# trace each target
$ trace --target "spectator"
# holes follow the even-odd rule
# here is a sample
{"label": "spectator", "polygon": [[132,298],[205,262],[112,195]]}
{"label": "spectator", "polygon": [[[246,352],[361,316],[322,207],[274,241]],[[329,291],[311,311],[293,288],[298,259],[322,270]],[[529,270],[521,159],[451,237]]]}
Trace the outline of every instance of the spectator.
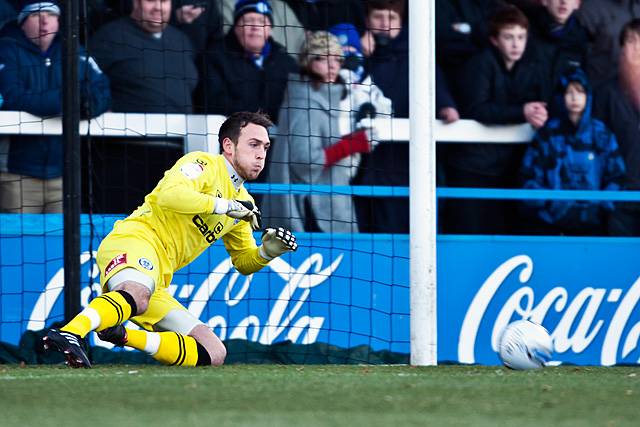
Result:
{"label": "spectator", "polygon": [[[576,68],[586,69],[589,37],[586,30],[575,16],[582,0],[544,0],[541,6],[533,8],[528,12],[531,25],[531,41],[541,52],[544,59],[548,61],[551,72],[551,85],[557,84],[560,78]],[[559,101],[558,106],[563,105]]]}
{"label": "spectator", "polygon": [[408,25],[405,25],[405,0],[367,0],[366,26],[368,31],[361,37],[363,54],[368,58],[366,66],[373,79],[387,96],[392,99],[394,112],[396,117],[408,118],[409,101],[408,90]]}
{"label": "spectator", "polygon": [[[525,188],[538,189],[589,190],[620,190],[624,178],[625,166],[614,135],[602,122],[591,117],[592,92],[586,74],[580,69],[561,79],[560,95],[563,99],[563,114],[552,118],[537,132],[533,142],[524,155],[521,172]],[[607,215],[615,209],[611,201],[571,201],[549,200],[529,200],[523,202],[523,210],[528,219],[528,232],[544,234],[585,235],[606,235]]]}
{"label": "spectator", "polygon": [[620,46],[618,42],[618,36],[623,26],[629,21],[634,18],[640,17],[640,0],[585,0],[577,12],[577,18],[587,30],[590,39],[589,48],[589,59],[586,70],[593,87],[597,87],[606,80],[615,76],[620,52]]}
{"label": "spectator", "polygon": [[[405,23],[405,0],[367,0],[365,20],[367,31],[361,38],[363,52],[366,57],[365,68],[377,85],[392,102],[392,106],[395,117],[407,118],[409,114],[409,92],[408,81],[409,71],[408,42],[408,29]],[[381,186],[409,186],[409,152],[408,143],[388,143],[382,142],[371,155],[364,156],[359,174],[354,181],[355,184]],[[356,197],[356,203],[359,224],[362,232],[387,233],[409,233],[409,202],[407,198],[387,197]]]}
{"label": "spectator", "polygon": [[[58,116],[62,110],[62,53],[58,36],[60,9],[56,1],[23,0],[20,5],[16,28],[12,26],[12,31],[0,40],[0,92],[4,97],[3,109],[24,111],[39,116]],[[28,213],[61,212],[63,203],[62,191],[63,158],[62,138],[58,136],[28,136],[17,135],[11,136],[6,160],[7,170],[0,173],[0,208],[3,212]],[[94,61],[81,47],[79,69],[82,110],[82,116],[96,116],[107,110],[110,104],[109,81]]]}
{"label": "spectator", "polygon": [[[618,63],[618,75],[610,79],[598,88],[594,96],[594,116],[604,121],[612,130],[615,134],[627,168],[627,173],[624,185],[625,189],[636,191],[640,190],[640,18],[635,18],[624,26],[619,36],[620,50],[620,57]],[[640,207],[637,203],[618,203],[615,210],[611,216],[609,227],[611,235],[626,236],[640,236]]]}
{"label": "spectator", "polygon": [[[489,124],[530,123],[535,129],[543,126],[547,119],[546,101],[549,96],[549,85],[545,77],[549,73],[545,66],[527,47],[528,20],[520,10],[513,6],[509,6],[497,12],[492,18],[489,27],[490,41],[492,46],[471,59],[467,65],[466,92],[463,117]],[[524,147],[511,144],[457,144],[449,147],[447,162],[447,178],[449,185],[454,187],[511,188],[516,186],[516,175],[521,163]],[[449,200],[445,230],[451,233],[492,234],[502,234],[508,231],[508,221],[511,208],[510,203],[492,200],[461,200]]]}
{"label": "spectator", "polygon": [[[272,154],[273,166],[270,170],[268,182],[319,185],[349,185],[358,161],[353,154],[370,152],[373,145],[372,128],[362,129],[350,134],[341,134],[339,122],[343,114],[351,121],[359,109],[341,109],[341,104],[348,96],[348,88],[339,76],[343,48],[335,36],[327,32],[320,31],[309,35],[300,59],[301,75],[291,74],[280,115],[279,133],[283,133],[273,145]],[[296,231],[357,232],[358,228],[351,197],[342,195],[289,195],[268,197],[262,208],[269,220]]]}
{"label": "spectator", "polygon": [[[198,82],[198,74],[194,60],[194,52],[189,37],[168,23],[171,15],[171,0],[133,0],[131,14],[101,26],[92,39],[90,45],[100,66],[110,78],[113,97],[113,112],[175,113],[185,114],[193,112],[192,94]],[[115,138],[106,138],[83,152],[83,156],[92,155],[83,162],[94,166],[90,172],[93,185],[93,197],[90,201],[85,193],[84,209],[105,213],[123,213],[135,209],[152,189],[163,174],[185,152],[181,141],[168,138],[123,139]]]}
{"label": "spectator", "polygon": [[[272,11],[272,24],[271,35],[273,40],[286,47],[286,51],[295,58],[297,59],[303,45],[305,38],[305,27],[301,24],[296,15],[285,0],[270,0]],[[239,0],[223,0],[223,19],[225,32],[234,25],[234,17],[235,5]]]}
{"label": "spectator", "polygon": [[196,86],[198,78],[192,45],[189,39],[180,31],[168,24],[171,14],[171,0],[133,0],[133,9],[130,16],[113,21],[101,27],[89,43],[98,63],[111,80],[111,89],[113,96],[113,111],[124,112],[174,113],[191,113],[193,108],[192,101],[192,93]]}
{"label": "spectator", "polygon": [[272,21],[270,2],[263,0],[241,0],[236,4],[235,23],[224,39],[210,47],[206,62],[206,112],[213,114],[228,115],[237,111],[254,111],[261,110],[266,113],[277,123],[279,110],[287,83],[287,75],[297,69],[295,62],[286,52],[283,46],[273,40],[270,36]]}

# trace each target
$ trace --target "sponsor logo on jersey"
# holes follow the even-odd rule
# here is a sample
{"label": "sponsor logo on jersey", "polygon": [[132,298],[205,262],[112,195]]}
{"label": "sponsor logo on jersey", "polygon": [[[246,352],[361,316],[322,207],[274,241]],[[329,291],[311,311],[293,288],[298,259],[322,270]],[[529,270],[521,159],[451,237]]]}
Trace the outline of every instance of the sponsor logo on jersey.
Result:
{"label": "sponsor logo on jersey", "polygon": [[200,164],[196,163],[187,163],[182,165],[180,169],[181,173],[191,180],[198,178],[202,173],[204,171],[204,167]]}
{"label": "sponsor logo on jersey", "polygon": [[151,261],[146,258],[140,258],[138,261],[139,265],[148,270],[153,270],[154,267]]}
{"label": "sponsor logo on jersey", "polygon": [[124,253],[116,256],[111,260],[105,269],[105,276],[109,274],[112,271],[118,266],[122,264],[127,264],[127,255],[128,254]]}
{"label": "sponsor logo on jersey", "polygon": [[213,228],[210,228],[203,218],[196,214],[192,219],[192,221],[196,226],[205,239],[209,243],[214,243],[217,239],[216,235],[223,231],[224,225],[219,221]]}

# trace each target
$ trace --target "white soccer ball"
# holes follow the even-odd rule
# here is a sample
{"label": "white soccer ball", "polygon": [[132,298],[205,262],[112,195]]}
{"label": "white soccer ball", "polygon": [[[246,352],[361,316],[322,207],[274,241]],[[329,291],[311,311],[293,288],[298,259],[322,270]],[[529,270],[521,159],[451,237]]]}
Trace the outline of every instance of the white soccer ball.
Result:
{"label": "white soccer ball", "polygon": [[506,367],[516,370],[537,369],[544,367],[550,361],[553,350],[553,346],[552,339],[548,331],[542,326],[529,320],[518,320],[506,326],[499,339],[498,352],[500,359]]}

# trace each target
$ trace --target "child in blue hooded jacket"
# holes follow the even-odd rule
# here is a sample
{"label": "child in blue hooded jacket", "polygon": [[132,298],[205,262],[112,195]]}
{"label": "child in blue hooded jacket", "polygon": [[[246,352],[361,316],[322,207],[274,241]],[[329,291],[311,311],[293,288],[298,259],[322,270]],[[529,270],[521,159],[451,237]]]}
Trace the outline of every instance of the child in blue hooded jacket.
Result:
{"label": "child in blue hooded jacket", "polygon": [[[625,165],[614,134],[600,121],[591,117],[592,93],[588,78],[582,70],[576,69],[560,79],[558,98],[563,100],[562,113],[548,121],[536,134],[532,143],[524,155],[521,171],[524,188],[537,189],[589,190],[619,190],[625,173]],[[606,233],[607,216],[614,208],[613,202],[594,200],[524,200],[522,210],[530,222],[525,227],[528,231],[543,234],[594,235]]]}

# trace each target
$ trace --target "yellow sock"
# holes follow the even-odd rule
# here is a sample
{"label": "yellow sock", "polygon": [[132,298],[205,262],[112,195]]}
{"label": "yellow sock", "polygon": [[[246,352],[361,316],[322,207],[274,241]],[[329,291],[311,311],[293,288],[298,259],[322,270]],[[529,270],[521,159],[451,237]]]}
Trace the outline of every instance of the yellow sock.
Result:
{"label": "yellow sock", "polygon": [[150,332],[143,330],[139,330],[127,329],[127,340],[126,345],[133,348],[144,351],[151,355],[154,359],[166,365],[189,366],[196,366],[198,359],[198,350],[196,340],[192,337],[173,332]]}
{"label": "yellow sock", "polygon": [[130,318],[132,309],[131,305],[125,298],[121,292],[116,291],[106,293],[92,300],[88,306],[68,323],[61,330],[75,334],[84,338],[90,331],[95,330],[99,331],[122,323]]}

